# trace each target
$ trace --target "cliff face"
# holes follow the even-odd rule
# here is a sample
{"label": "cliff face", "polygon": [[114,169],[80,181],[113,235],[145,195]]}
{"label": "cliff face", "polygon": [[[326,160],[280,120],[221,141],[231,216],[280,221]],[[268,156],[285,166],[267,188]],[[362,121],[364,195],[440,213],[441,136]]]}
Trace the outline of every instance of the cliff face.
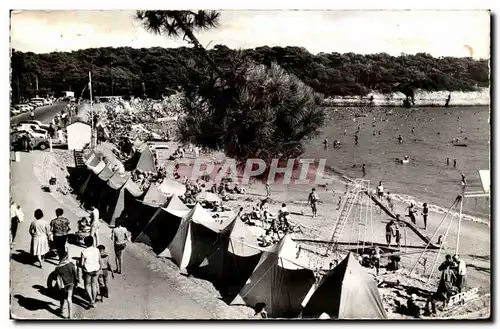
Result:
{"label": "cliff face", "polygon": [[[452,92],[446,91],[428,92],[419,90],[415,92],[415,106],[444,106],[449,95],[451,95],[449,106],[486,106],[490,105],[490,88],[482,88],[473,92]],[[402,106],[406,96],[401,93],[384,94],[378,93],[371,93],[365,96],[342,96],[329,98],[325,100],[326,105],[339,106],[370,106],[371,103],[374,106]]]}

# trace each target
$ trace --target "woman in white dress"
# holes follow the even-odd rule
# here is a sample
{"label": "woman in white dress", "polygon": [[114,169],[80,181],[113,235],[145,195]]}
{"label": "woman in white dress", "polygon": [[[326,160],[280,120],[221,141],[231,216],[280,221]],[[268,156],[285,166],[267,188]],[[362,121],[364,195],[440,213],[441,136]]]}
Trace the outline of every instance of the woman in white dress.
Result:
{"label": "woman in white dress", "polygon": [[40,264],[39,268],[43,268],[43,258],[49,251],[49,241],[51,234],[50,227],[48,222],[42,219],[44,215],[41,209],[37,209],[34,213],[35,220],[31,223],[29,231],[30,235],[32,236],[31,243],[30,253],[35,256],[36,256]]}

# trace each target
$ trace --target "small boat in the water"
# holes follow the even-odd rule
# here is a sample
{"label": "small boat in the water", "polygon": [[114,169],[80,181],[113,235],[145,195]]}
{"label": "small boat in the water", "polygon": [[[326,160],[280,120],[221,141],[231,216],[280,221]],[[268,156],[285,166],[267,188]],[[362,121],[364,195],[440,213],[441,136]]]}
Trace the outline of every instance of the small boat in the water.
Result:
{"label": "small boat in the water", "polygon": [[407,155],[404,157],[405,158],[401,160],[401,164],[408,164],[409,162],[409,157]]}
{"label": "small boat in the water", "polygon": [[355,117],[366,117],[369,115],[365,114],[355,114]]}
{"label": "small boat in the water", "polygon": [[453,146],[462,147],[467,147],[467,144],[463,143],[454,143]]}

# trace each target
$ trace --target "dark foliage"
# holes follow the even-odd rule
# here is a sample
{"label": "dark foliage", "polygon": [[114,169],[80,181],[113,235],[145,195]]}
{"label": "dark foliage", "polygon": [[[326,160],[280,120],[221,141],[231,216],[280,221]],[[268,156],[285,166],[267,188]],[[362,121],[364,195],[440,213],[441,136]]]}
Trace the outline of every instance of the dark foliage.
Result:
{"label": "dark foliage", "polygon": [[[189,66],[206,66],[207,62],[201,60],[198,52],[192,48],[184,47],[167,49],[163,48],[134,49],[128,47],[114,48],[109,47],[80,50],[73,52],[57,52],[46,54],[25,53],[13,51],[11,60],[12,74],[12,96],[16,102],[19,94],[24,97],[34,97],[36,85],[36,76],[38,76],[40,95],[48,93],[57,94],[66,90],[73,90],[77,96],[83,95],[88,98],[88,90],[83,93],[88,81],[88,70],[92,71],[94,95],[126,95],[143,96],[144,90],[148,97],[157,98],[178,90],[189,73]],[[274,62],[326,97],[338,95],[363,95],[372,90],[383,92],[401,91],[408,95],[415,89],[434,90],[466,91],[489,85],[489,62],[485,60],[474,60],[470,58],[457,58],[449,57],[435,58],[427,54],[405,55],[396,57],[385,54],[361,55],[350,53],[344,54],[334,53],[313,55],[303,48],[295,47],[264,47],[244,50],[243,53],[259,63],[269,66]],[[231,57],[236,51],[219,44],[207,53],[222,69],[231,66]]]}

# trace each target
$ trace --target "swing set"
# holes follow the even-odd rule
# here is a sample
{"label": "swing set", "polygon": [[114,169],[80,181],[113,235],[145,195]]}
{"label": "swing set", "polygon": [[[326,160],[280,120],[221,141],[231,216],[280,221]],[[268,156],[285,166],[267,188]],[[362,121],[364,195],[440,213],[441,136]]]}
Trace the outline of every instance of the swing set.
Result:
{"label": "swing set", "polygon": [[[490,197],[490,175],[489,170],[479,170],[479,173],[483,189],[483,191],[476,191],[466,192],[465,190],[467,186],[463,185],[461,194],[457,196],[455,200],[444,216],[432,237],[416,261],[409,274],[413,275],[418,264],[421,264],[421,261],[431,244],[448,217],[450,217],[450,219],[444,235],[440,244],[438,252],[434,260],[426,284],[430,282],[438,260],[445,244],[452,224],[457,216],[458,221],[457,226],[457,233],[455,250],[455,254],[459,255],[461,225],[463,205],[464,199],[467,198]],[[458,214],[455,212],[451,212],[458,207],[459,211]]]}

